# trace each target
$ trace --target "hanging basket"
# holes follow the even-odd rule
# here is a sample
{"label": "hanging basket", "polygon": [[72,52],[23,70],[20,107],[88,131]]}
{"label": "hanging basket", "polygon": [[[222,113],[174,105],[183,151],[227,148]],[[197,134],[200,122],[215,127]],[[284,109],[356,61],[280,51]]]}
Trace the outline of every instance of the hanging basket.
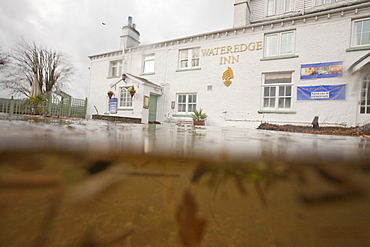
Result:
{"label": "hanging basket", "polygon": [[114,94],[112,91],[109,91],[107,94],[109,98],[110,100]]}
{"label": "hanging basket", "polygon": [[132,98],[135,94],[136,92],[136,91],[129,91]]}

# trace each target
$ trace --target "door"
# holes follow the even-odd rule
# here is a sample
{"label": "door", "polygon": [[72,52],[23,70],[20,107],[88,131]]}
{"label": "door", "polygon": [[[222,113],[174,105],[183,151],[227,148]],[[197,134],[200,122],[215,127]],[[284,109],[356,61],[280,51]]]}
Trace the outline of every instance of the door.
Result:
{"label": "door", "polygon": [[369,123],[370,117],[370,74],[368,74],[362,77],[360,93],[360,103],[359,105],[360,107],[357,113],[357,118],[356,125],[363,125]]}
{"label": "door", "polygon": [[157,104],[157,96],[155,95],[150,95],[149,108],[149,117],[148,121],[151,122],[157,121],[156,120]]}

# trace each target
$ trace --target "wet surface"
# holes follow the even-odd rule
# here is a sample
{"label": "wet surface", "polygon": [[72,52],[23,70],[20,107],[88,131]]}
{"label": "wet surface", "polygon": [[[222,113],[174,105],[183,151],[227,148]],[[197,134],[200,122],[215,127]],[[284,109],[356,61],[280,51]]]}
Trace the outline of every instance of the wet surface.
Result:
{"label": "wet surface", "polygon": [[115,123],[101,121],[72,119],[39,118],[35,117],[16,121],[0,120],[0,149],[25,148],[60,148],[64,150],[72,150],[110,152],[123,152],[150,153],[191,157],[219,158],[226,154],[230,159],[260,158],[267,153],[281,156],[294,158],[306,156],[318,159],[347,159],[356,160],[369,155],[370,151],[370,138],[329,135],[306,134],[263,130],[226,127],[214,127],[210,126],[198,128],[194,128],[190,125],[176,125],[172,124],[154,125]]}
{"label": "wet surface", "polygon": [[370,198],[369,139],[362,137],[316,135],[249,129],[207,127],[199,128],[182,125],[147,125],[64,119],[44,119],[40,118],[7,120],[3,118],[0,123],[0,246],[221,246],[365,246],[370,245]]}

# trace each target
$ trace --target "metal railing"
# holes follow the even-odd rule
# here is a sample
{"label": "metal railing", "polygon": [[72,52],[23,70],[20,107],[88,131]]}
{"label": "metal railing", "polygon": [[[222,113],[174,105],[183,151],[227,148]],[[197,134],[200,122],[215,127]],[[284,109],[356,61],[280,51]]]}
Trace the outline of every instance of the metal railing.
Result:
{"label": "metal railing", "polygon": [[44,96],[44,100],[38,103],[31,102],[27,99],[14,99],[13,97],[10,99],[0,98],[0,112],[7,113],[11,116],[14,114],[40,115],[45,115],[61,117],[67,117],[86,118],[87,98],[83,99],[77,99],[70,97],[61,97],[59,94],[50,93]]}

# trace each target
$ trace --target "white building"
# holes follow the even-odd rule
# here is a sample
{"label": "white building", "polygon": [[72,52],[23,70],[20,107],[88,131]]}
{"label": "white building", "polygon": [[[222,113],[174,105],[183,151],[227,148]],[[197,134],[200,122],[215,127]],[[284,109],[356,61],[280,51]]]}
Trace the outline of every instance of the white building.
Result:
{"label": "white building", "polygon": [[[309,125],[315,116],[319,116],[319,125],[333,125],[354,126],[370,123],[370,0],[234,0],[234,23],[233,28],[150,44],[140,45],[139,39],[140,35],[130,17],[127,26],[122,27],[121,46],[119,50],[89,57],[91,61],[91,77],[88,99],[88,115],[96,114],[96,107],[101,115],[118,116],[137,118],[144,124],[152,121],[165,122],[178,122],[189,120],[193,109],[202,109],[208,116],[206,125],[229,126],[258,126],[261,122]],[[110,110],[107,91],[113,91],[117,100],[117,108],[112,102]],[[129,90],[133,85],[136,91],[135,95],[131,98]]]}

